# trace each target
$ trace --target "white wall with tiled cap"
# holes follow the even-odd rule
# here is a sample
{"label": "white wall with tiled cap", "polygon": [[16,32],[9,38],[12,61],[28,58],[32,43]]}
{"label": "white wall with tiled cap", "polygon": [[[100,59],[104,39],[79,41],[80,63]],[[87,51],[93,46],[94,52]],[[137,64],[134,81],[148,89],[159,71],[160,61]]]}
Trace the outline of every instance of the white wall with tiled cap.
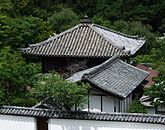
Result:
{"label": "white wall with tiled cap", "polygon": [[165,130],[165,125],[149,123],[141,123],[125,122],[107,121],[100,121],[82,120],[77,120],[59,119],[50,119],[49,121],[48,130]]}
{"label": "white wall with tiled cap", "polygon": [[[129,115],[131,114],[125,115],[120,114],[119,116],[114,116],[117,114],[113,114],[113,116],[108,117],[108,115],[106,114],[96,113],[91,116],[88,112],[88,115],[84,115],[84,116],[83,120],[81,115],[79,115],[79,119],[76,115],[77,119],[74,116],[73,119],[51,119],[53,118],[48,119],[47,123],[48,123],[48,129],[47,128],[47,127],[43,128],[41,125],[38,129],[39,130],[41,130],[41,127],[45,130],[165,130],[165,126],[164,122],[165,120],[164,116],[159,115],[155,115],[149,116],[140,114],[136,115],[136,119],[132,116],[136,114]],[[0,130],[37,130],[37,126],[36,119],[33,117],[20,116],[0,115]],[[68,118],[67,113],[64,118]],[[134,122],[135,120],[137,121],[138,118],[138,122]],[[110,119],[111,117],[112,121],[108,119]],[[144,123],[146,122],[151,122],[149,123]],[[123,119],[126,118],[128,119]],[[94,120],[89,120],[92,119]]]}
{"label": "white wall with tiled cap", "polygon": [[0,130],[36,130],[36,119],[33,117],[26,117],[16,116],[4,115],[0,115]]}

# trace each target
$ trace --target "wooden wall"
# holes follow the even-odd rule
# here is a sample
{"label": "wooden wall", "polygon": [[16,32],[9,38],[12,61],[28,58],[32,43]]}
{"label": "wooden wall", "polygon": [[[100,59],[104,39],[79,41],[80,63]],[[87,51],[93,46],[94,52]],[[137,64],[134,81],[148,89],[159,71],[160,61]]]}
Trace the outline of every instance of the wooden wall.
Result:
{"label": "wooden wall", "polygon": [[92,67],[100,64],[106,60],[108,59],[102,58],[75,58],[59,57],[42,57],[42,72],[44,73],[48,72],[52,70],[54,70],[58,72],[62,70],[63,71],[65,71],[65,68],[73,63],[73,62],[86,61],[86,64],[88,68],[91,68]]}

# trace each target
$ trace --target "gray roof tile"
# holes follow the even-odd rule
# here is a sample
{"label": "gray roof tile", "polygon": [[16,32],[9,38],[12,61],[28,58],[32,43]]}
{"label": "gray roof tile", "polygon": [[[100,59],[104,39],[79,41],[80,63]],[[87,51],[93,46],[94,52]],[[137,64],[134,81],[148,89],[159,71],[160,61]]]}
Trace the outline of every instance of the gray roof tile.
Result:
{"label": "gray roof tile", "polygon": [[80,80],[87,80],[87,81],[108,92],[121,98],[125,98],[142,82],[149,74],[149,73],[145,71],[128,64],[119,59],[119,57],[118,56],[114,56],[105,62],[100,65],[97,66],[80,72],[75,73],[74,75],[67,79],[68,80],[72,82],[76,82]]}
{"label": "gray roof tile", "polygon": [[87,24],[83,23],[85,24],[79,24],[76,26],[72,28],[54,36],[40,43],[34,44],[27,48],[22,48],[21,51],[26,54],[45,56],[49,56],[78,57],[110,57],[117,54],[118,55],[127,55],[136,53],[136,52],[145,42],[145,40],[137,37],[131,36],[117,32],[95,24]]}

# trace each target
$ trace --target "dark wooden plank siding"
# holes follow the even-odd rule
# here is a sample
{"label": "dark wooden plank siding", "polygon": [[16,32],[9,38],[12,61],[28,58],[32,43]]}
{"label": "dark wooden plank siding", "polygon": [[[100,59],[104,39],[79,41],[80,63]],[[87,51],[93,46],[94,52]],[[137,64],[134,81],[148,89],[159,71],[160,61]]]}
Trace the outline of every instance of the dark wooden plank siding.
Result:
{"label": "dark wooden plank siding", "polygon": [[48,119],[46,118],[37,118],[37,130],[48,130]]}
{"label": "dark wooden plank siding", "polygon": [[[65,71],[65,69],[73,63],[75,62],[86,61],[87,61],[86,64],[88,68],[95,66],[100,64],[106,60],[108,59],[106,58],[73,58],[57,57],[42,57],[42,72],[45,73],[50,72],[48,71],[54,70],[58,72]],[[81,71],[80,69],[79,71]]]}

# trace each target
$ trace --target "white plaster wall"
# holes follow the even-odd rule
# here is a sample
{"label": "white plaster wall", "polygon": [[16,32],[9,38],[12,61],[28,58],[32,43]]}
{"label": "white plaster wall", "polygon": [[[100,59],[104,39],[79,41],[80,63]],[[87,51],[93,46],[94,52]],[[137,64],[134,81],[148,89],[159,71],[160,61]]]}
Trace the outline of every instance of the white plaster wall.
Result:
{"label": "white plaster wall", "polygon": [[114,98],[110,96],[103,96],[102,100],[103,98],[103,112],[114,112]]}
{"label": "white plaster wall", "polygon": [[160,111],[165,111],[165,106],[163,105],[159,105],[161,106],[158,106],[157,110]]}
{"label": "white plaster wall", "polygon": [[90,110],[96,110],[94,109],[99,110],[101,111],[101,96],[97,96],[91,95],[90,94],[89,103]]}
{"label": "white plaster wall", "polygon": [[[124,112],[128,112],[129,106],[132,101],[132,97],[131,96],[133,95],[130,95],[126,98],[122,100],[119,99],[113,96],[108,95],[97,90],[98,91],[94,90],[91,90],[89,98],[89,106],[88,105],[88,103],[85,103],[83,107],[79,108],[77,108],[83,110],[88,111],[88,107],[91,112],[92,111],[100,111],[101,113],[101,109],[102,107],[102,112],[115,112],[114,110],[116,109],[116,112]],[[101,102],[102,99],[102,104]]]}
{"label": "white plaster wall", "polygon": [[101,106],[102,108],[102,112],[110,112],[114,112],[114,104],[115,104],[114,102],[115,98],[99,91],[97,90],[93,90],[93,88],[90,92],[89,101],[89,106],[90,110],[94,110],[99,111],[101,112]]}
{"label": "white plaster wall", "polygon": [[16,116],[4,115],[0,115],[0,130],[36,130],[36,122],[35,118],[31,117],[26,117]]}
{"label": "white plaster wall", "polygon": [[[89,98],[89,105],[88,107],[88,102],[87,104],[86,102],[82,108],[77,108],[79,109],[88,111],[88,109],[89,108],[90,108],[89,110],[92,111],[100,111],[101,113],[101,106],[102,108],[102,112],[115,112],[114,110],[116,109],[116,112],[124,112],[128,112],[128,106],[129,108],[128,99],[122,100],[120,100],[114,97],[110,96],[102,96],[102,97],[98,95],[90,95]],[[101,102],[102,99],[102,103]],[[120,108],[120,110],[118,109]],[[120,104],[120,107],[119,106]]]}
{"label": "white plaster wall", "polygon": [[114,107],[116,108],[116,112],[121,112],[119,111],[119,107],[120,103],[119,105],[120,101],[118,98],[114,98]]}
{"label": "white plaster wall", "polygon": [[114,112],[114,97],[108,96],[102,96],[102,99],[101,96],[97,95],[90,95],[89,98],[90,96],[89,101],[89,107],[91,111],[100,111],[101,113],[101,106],[102,108],[102,112]]}
{"label": "white plaster wall", "polygon": [[144,123],[140,123],[122,122],[100,121],[82,120],[76,120],[58,119],[50,119],[49,121],[48,130],[165,130],[165,125],[158,124]]}
{"label": "white plaster wall", "polygon": [[155,114],[155,107],[151,107],[147,108],[147,113],[150,114]]}

